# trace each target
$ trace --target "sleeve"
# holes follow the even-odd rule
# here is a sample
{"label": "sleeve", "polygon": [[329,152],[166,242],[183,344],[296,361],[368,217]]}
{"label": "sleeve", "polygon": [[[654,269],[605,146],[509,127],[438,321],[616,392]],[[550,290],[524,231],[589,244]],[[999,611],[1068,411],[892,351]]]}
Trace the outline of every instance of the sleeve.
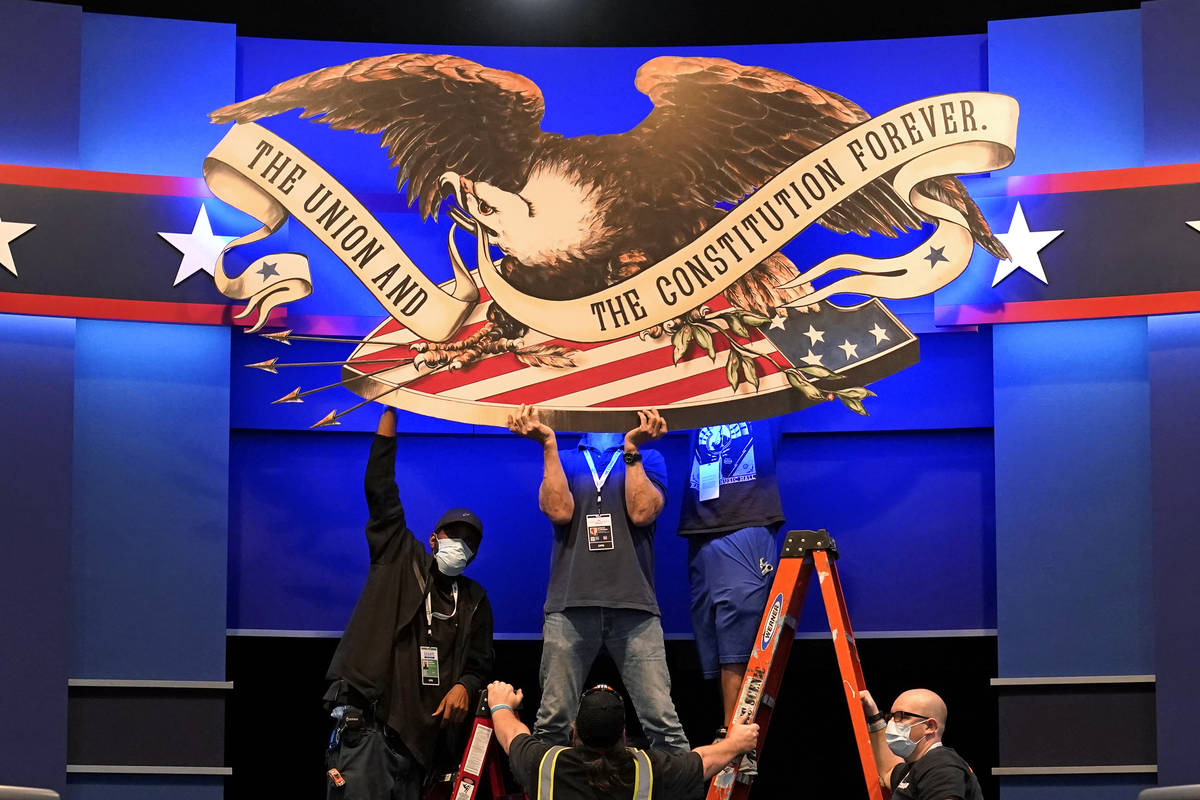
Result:
{"label": "sleeve", "polygon": [[511,741],[509,753],[510,766],[514,776],[529,795],[535,796],[537,789],[537,773],[542,759],[552,746],[533,738],[530,734],[521,733]]}
{"label": "sleeve", "polygon": [[967,789],[967,776],[964,770],[956,764],[943,764],[932,769],[920,777],[917,787],[917,795],[920,800],[965,800]]}
{"label": "sleeve", "polygon": [[397,554],[389,554],[389,546],[398,535],[406,530],[405,516],[395,479],[395,459],[397,448],[396,438],[376,435],[372,443],[364,480],[364,487],[369,516],[366,532],[371,562],[378,563],[389,560]]}
{"label": "sleeve", "polygon": [[648,478],[658,489],[663,496],[664,506],[668,498],[667,487],[668,481],[665,460],[657,450],[642,450],[643,460],[643,468]]}
{"label": "sleeve", "polygon": [[650,759],[653,772],[653,793],[652,800],[683,797],[700,797],[704,795],[706,786],[703,774],[703,761],[700,755],[693,751],[684,754],[652,750],[647,753]]}
{"label": "sleeve", "polygon": [[473,704],[478,701],[478,696],[492,670],[494,658],[493,641],[493,615],[486,592],[482,596],[472,618],[463,671],[457,682],[464,685]]}

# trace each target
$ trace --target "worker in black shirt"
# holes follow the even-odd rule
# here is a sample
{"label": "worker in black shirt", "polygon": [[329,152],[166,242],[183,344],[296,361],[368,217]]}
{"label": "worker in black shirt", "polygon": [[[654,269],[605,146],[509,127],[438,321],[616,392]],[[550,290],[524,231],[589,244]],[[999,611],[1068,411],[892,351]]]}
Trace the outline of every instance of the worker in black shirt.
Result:
{"label": "worker in black shirt", "polygon": [[705,795],[706,781],[730,762],[756,746],[759,732],[758,724],[732,724],[725,739],[681,753],[662,750],[644,751],[625,747],[625,702],[611,687],[600,685],[583,692],[571,730],[572,747],[553,745],[532,737],[527,726],[515,715],[524,694],[507,683],[493,682],[488,687],[488,702],[497,741],[509,756],[512,771],[530,798],[562,800],[696,800]]}
{"label": "worker in black shirt", "polygon": [[425,777],[434,766],[454,768],[462,749],[462,726],[491,669],[493,658],[493,615],[485,592],[478,583],[460,574],[479,550],[483,526],[475,514],[465,509],[451,509],[442,516],[429,539],[430,553],[408,528],[395,479],[396,413],[388,408],[380,418],[364,477],[369,520],[365,531],[371,560],[365,585],[326,674],[333,682],[325,696],[326,707],[338,721],[331,738],[326,765],[328,798],[417,800]]}
{"label": "worker in black shirt", "polygon": [[892,800],[982,800],[980,785],[973,771],[963,758],[942,743],[947,717],[947,706],[938,695],[926,689],[914,689],[901,693],[893,703],[889,712],[881,713],[868,691],[859,692],[867,719],[881,784],[892,791]]}

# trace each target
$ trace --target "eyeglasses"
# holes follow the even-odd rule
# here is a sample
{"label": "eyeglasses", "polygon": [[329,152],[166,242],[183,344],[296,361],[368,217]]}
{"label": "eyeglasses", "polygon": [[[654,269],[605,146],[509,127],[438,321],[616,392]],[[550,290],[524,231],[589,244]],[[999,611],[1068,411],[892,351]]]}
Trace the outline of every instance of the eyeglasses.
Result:
{"label": "eyeglasses", "polygon": [[914,717],[920,720],[926,720],[931,719],[931,717],[901,710],[893,712],[883,712],[883,718],[886,722],[894,720],[898,723],[902,723],[905,717]]}
{"label": "eyeglasses", "polygon": [[584,691],[581,695],[581,700],[593,694],[601,692],[607,692],[613,694],[623,705],[624,701],[621,695],[613,688],[606,684],[598,684]]}

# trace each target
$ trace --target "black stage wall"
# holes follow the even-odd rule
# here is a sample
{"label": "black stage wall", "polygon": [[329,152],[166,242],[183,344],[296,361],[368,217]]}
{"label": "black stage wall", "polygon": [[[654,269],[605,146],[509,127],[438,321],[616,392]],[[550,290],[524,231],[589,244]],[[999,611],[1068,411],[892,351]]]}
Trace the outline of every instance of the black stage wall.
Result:
{"label": "black stage wall", "polygon": [[[230,636],[227,645],[227,676],[235,685],[227,707],[226,762],[234,771],[226,783],[226,797],[235,800],[272,796],[304,800],[324,798],[322,745],[332,729],[319,701],[327,685],[322,676],[338,640],[331,638]],[[761,756],[762,772],[753,793],[761,800],[791,796],[822,798],[856,797],[862,794],[862,777],[830,639],[795,639],[766,747]],[[866,678],[877,698],[891,698],[908,687],[936,684],[950,707],[946,741],[973,765],[986,797],[997,797],[997,782],[990,772],[997,762],[996,699],[987,682],[996,672],[996,640],[993,636],[928,638],[865,638],[857,640]],[[674,702],[693,746],[710,742],[720,722],[720,703],[716,682],[701,679],[693,641],[677,639],[666,642]],[[526,698],[522,719],[531,726],[540,696],[537,678],[542,642],[535,640],[497,640],[497,677],[524,689]],[[589,677],[588,685],[603,681],[622,689],[613,662],[602,654]],[[632,710],[627,708],[631,738],[640,735]],[[821,602],[813,589],[808,604]]]}

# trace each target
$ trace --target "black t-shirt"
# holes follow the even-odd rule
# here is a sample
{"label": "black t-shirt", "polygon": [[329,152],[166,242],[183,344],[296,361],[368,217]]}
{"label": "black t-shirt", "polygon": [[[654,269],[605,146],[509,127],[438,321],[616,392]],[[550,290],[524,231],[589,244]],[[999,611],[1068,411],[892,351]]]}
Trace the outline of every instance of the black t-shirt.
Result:
{"label": "black t-shirt", "polygon": [[[683,536],[724,533],[754,526],[775,527],[784,520],[776,470],[776,454],[780,441],[780,425],[776,419],[706,427],[693,432],[691,439],[692,459],[688,490],[684,494],[678,533]],[[719,496],[708,500],[699,500],[700,471],[706,467],[718,471]]]}
{"label": "black t-shirt", "polygon": [[[651,800],[684,800],[703,797],[706,790],[701,757],[694,752],[681,754],[647,750],[653,778]],[[629,788],[602,794],[588,785],[588,768],[586,764],[595,752],[582,748],[568,748],[559,755],[554,770],[554,800],[625,800],[632,797],[635,767],[631,757],[623,766],[621,775]],[[519,734],[511,743],[509,755],[513,774],[525,789],[529,797],[536,797],[539,771],[543,758],[552,746],[525,734]]]}
{"label": "black t-shirt", "polygon": [[[458,628],[462,620],[454,601],[452,586],[463,578],[451,579],[435,574],[429,594],[432,612],[449,618],[432,617],[432,625],[427,625],[424,602],[420,605],[418,613],[396,637],[392,682],[393,710],[388,722],[393,728],[410,733],[406,739],[419,741],[424,746],[413,751],[423,765],[429,766],[440,733],[447,733],[452,740],[449,750],[454,751],[463,732],[459,730],[440,730],[443,726],[441,717],[434,717],[433,712],[458,679],[453,666],[458,660]],[[436,648],[439,675],[437,684],[426,684],[422,679],[421,647]],[[400,719],[394,719],[396,707],[406,711]]]}
{"label": "black t-shirt", "polygon": [[893,800],[982,800],[982,793],[977,779],[967,762],[952,749],[942,746],[927,751],[917,762],[897,764],[890,776]]}

